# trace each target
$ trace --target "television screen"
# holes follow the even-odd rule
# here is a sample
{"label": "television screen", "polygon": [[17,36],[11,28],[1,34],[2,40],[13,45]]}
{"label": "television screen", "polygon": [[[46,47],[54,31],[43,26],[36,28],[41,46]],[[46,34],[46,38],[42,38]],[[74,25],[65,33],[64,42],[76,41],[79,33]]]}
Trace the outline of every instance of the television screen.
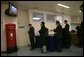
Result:
{"label": "television screen", "polygon": [[17,15],[17,8],[11,5],[10,8],[9,14],[10,13],[12,15]]}
{"label": "television screen", "polygon": [[17,16],[17,8],[11,3],[9,3],[9,5],[8,10],[7,8],[5,13],[7,14],[5,15],[13,16]]}

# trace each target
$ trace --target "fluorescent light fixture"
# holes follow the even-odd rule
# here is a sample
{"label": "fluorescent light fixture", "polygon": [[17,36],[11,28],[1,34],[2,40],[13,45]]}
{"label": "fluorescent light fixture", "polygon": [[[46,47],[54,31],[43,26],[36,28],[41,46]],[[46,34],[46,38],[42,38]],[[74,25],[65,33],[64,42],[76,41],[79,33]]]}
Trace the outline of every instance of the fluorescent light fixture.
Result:
{"label": "fluorescent light fixture", "polygon": [[56,4],[65,8],[69,8],[71,7],[61,4]]}
{"label": "fluorescent light fixture", "polygon": [[79,12],[81,12],[80,10]]}
{"label": "fluorescent light fixture", "polygon": [[42,18],[34,17],[33,20],[40,20]]}

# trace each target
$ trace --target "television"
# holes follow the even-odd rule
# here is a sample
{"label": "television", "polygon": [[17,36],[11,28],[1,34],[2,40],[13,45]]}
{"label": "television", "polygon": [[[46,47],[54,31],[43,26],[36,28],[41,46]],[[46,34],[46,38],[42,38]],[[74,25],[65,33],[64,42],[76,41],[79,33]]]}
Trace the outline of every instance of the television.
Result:
{"label": "television", "polygon": [[18,12],[17,11],[17,7],[12,4],[14,3],[9,2],[9,5],[5,12],[5,14],[9,16],[13,16],[16,17]]}

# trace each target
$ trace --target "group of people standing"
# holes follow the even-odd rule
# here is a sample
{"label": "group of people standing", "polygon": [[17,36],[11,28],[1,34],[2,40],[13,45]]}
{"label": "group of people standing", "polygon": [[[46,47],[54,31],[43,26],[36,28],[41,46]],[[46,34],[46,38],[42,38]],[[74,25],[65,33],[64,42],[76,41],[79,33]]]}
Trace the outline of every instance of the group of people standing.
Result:
{"label": "group of people standing", "polygon": [[[81,25],[80,23],[77,27],[76,27],[78,39],[79,39],[79,44],[78,45],[79,47],[83,47],[83,23],[84,23],[82,19]],[[82,12],[83,14],[83,4],[81,4],[80,9]]]}
{"label": "group of people standing", "polygon": [[[65,25],[65,29],[64,27],[63,29],[59,21],[56,21],[56,23],[57,27],[54,29],[49,31],[51,31],[55,32],[54,33],[54,37],[56,37],[56,39],[57,51],[60,52],[62,51],[62,48],[66,48],[70,48],[71,44],[71,39],[69,29],[69,25],[67,20],[64,21]],[[46,48],[47,36],[48,38],[49,29],[46,27],[45,26],[45,22],[41,22],[41,29],[38,31],[40,35],[41,41],[40,39],[41,48],[41,52],[44,53],[47,51]],[[31,50],[34,50],[35,48],[35,44],[34,39],[35,39],[34,26],[33,28],[32,24],[29,24],[30,29],[28,30],[30,31],[28,31],[31,44]],[[63,46],[64,47],[62,47],[62,46]]]}
{"label": "group of people standing", "polygon": [[[61,52],[63,48],[70,48],[71,44],[71,36],[69,31],[69,27],[70,27],[67,20],[64,20],[65,26],[63,29],[59,21],[56,21],[56,23],[57,27],[54,29],[49,31],[52,31],[54,32],[54,35],[56,38],[57,51],[60,52]],[[41,52],[44,53],[47,51],[46,48],[46,44],[49,30],[48,29],[49,28],[45,27],[45,22],[41,22],[41,29],[39,31],[40,36],[41,40],[40,39],[41,48]],[[34,50],[35,48],[35,35],[34,26],[33,28],[32,24],[30,24],[28,25],[30,29],[28,30],[30,31],[28,31],[31,45],[31,50]],[[83,22],[81,22],[81,26],[76,28],[77,29],[77,33],[79,40],[80,38],[79,42],[79,46],[83,47]],[[83,3],[80,7],[80,9],[83,13]]]}
{"label": "group of people standing", "polygon": [[56,40],[57,50],[59,52],[61,52],[63,48],[70,48],[71,44],[71,36],[69,31],[69,27],[70,27],[67,20],[64,20],[65,26],[63,29],[59,21],[56,21],[56,23],[57,27],[53,30],[54,32],[54,37],[55,35],[57,42]]}

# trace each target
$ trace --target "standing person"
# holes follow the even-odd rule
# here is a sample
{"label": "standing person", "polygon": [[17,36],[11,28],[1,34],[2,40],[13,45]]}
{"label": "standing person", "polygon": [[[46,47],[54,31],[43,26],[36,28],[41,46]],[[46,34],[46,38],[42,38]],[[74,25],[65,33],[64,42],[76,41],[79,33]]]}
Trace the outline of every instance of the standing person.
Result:
{"label": "standing person", "polygon": [[80,48],[81,42],[81,27],[78,25],[77,24],[76,31],[77,29],[77,34],[79,41],[78,47],[79,46]]}
{"label": "standing person", "polygon": [[33,28],[32,24],[27,25],[29,26],[29,32],[28,30],[30,41],[31,45],[31,49],[29,50],[34,50],[35,48],[35,41],[34,43],[35,39],[34,41],[35,35],[34,26]]}
{"label": "standing person", "polygon": [[45,27],[45,23],[43,22],[41,22],[41,29],[39,30],[40,36],[41,48],[41,52],[44,53],[48,50],[46,50],[46,45],[48,33],[48,29]]}
{"label": "standing person", "polygon": [[80,37],[80,25],[77,25],[76,29],[77,31],[77,35],[79,39]]}
{"label": "standing person", "polygon": [[81,22],[80,31],[80,46],[82,49],[83,45],[83,21]]}
{"label": "standing person", "polygon": [[71,36],[69,31],[69,27],[70,27],[67,20],[64,20],[65,25],[64,32],[64,39],[65,43],[64,41],[65,48],[70,48],[71,44]]}
{"label": "standing person", "polygon": [[[81,43],[80,47],[83,47],[83,22],[84,24],[83,20],[84,19],[82,19],[80,27],[80,32],[81,30],[80,34],[81,32],[80,37],[81,41],[80,45]],[[82,12],[83,14],[83,4],[81,4],[80,9]]]}
{"label": "standing person", "polygon": [[56,34],[54,34],[56,38],[56,41],[57,51],[60,52],[62,51],[62,37],[63,39],[62,30],[62,26],[61,26],[59,21],[56,21],[56,25],[57,25],[56,29],[54,29],[54,33]]}

